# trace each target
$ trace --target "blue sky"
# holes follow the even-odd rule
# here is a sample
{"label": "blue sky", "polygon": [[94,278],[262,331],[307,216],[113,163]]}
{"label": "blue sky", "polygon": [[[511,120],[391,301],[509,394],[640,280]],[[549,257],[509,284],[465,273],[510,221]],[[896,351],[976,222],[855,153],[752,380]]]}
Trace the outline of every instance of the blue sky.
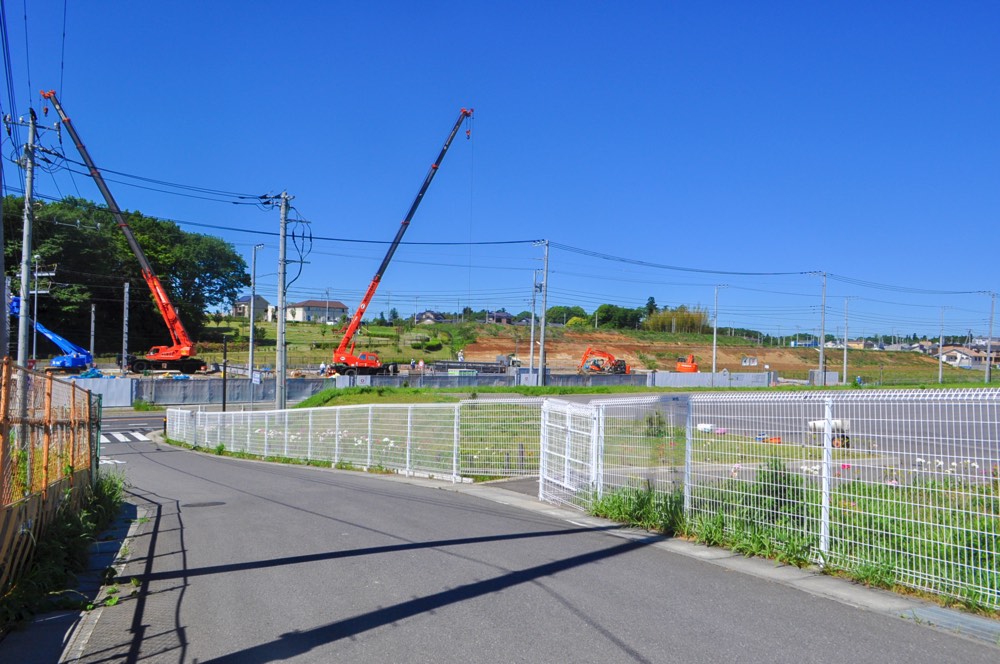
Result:
{"label": "blue sky", "polygon": [[[503,307],[515,313],[529,308],[533,270],[541,268],[542,249],[529,243],[490,245],[473,243],[550,239],[549,304],[642,306],[651,295],[659,305],[711,307],[719,283],[719,323],[786,335],[820,328],[822,272],[828,272],[826,332],[842,333],[848,297],[850,334],[938,333],[943,313],[945,334],[987,333],[991,291],[998,291],[995,232],[1000,204],[1000,46],[1000,7],[989,2],[773,3],[592,2],[426,3],[263,2],[68,3],[52,0],[35,0],[6,6],[16,115],[41,106],[37,90],[55,88],[99,167],[164,181],[250,194],[288,192],[315,239],[289,300],[332,298],[355,307],[385,252],[385,245],[322,238],[389,242],[462,107],[476,108],[471,140],[457,137],[405,238],[412,243],[400,248],[369,311]],[[257,241],[259,292],[276,301],[277,237],[278,211],[161,193],[116,176],[111,188],[122,207],[181,222],[185,230],[222,236],[248,258]],[[38,178],[38,193],[101,199],[88,179],[62,171]],[[5,162],[5,180],[18,187],[15,166]]]}

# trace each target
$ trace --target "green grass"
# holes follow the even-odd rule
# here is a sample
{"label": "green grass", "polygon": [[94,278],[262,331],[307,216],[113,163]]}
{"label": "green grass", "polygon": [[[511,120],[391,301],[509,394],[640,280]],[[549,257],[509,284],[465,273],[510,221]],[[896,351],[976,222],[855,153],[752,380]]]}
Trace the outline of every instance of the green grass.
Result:
{"label": "green grass", "polygon": [[[1000,471],[985,481],[911,477],[909,483],[891,484],[847,479],[834,487],[831,498],[830,551],[822,561],[827,572],[846,576],[871,587],[927,589],[946,605],[955,604],[976,612],[1000,616],[1000,476]],[[677,516],[678,494],[663,494],[648,489],[624,488],[605,493],[600,499],[582,498],[594,515],[653,530],[664,530],[662,523],[672,523],[674,530],[706,545],[726,547],[744,555],[765,557],[800,567],[819,561],[820,492],[817,484],[776,457],[755,470],[692,489],[692,512],[686,521]]]}
{"label": "green grass", "polygon": [[341,389],[333,388],[325,390],[313,395],[297,404],[294,408],[310,408],[330,406],[359,405],[376,403],[395,404],[430,403],[453,403],[459,401],[458,396],[437,390],[421,388],[363,387]]}

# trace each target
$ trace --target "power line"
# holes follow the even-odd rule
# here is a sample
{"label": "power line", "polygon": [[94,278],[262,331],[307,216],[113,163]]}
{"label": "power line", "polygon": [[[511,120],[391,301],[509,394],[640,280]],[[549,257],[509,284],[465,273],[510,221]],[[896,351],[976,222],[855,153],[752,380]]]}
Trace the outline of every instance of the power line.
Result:
{"label": "power line", "polygon": [[817,270],[788,272],[761,272],[727,271],[675,266],[616,256],[595,251],[575,247],[550,241],[550,247],[561,249],[568,252],[575,253],[605,260],[645,266],[654,268],[697,273],[744,276],[782,276],[815,274]]}

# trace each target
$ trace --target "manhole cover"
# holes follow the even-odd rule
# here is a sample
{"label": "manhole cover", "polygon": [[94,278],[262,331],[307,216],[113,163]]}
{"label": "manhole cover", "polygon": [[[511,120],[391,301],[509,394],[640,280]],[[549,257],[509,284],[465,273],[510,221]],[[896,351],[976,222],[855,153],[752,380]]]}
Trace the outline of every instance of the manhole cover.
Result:
{"label": "manhole cover", "polygon": [[224,505],[226,502],[217,501],[212,502],[198,502],[194,503],[182,504],[181,507],[197,508],[200,507],[207,507]]}

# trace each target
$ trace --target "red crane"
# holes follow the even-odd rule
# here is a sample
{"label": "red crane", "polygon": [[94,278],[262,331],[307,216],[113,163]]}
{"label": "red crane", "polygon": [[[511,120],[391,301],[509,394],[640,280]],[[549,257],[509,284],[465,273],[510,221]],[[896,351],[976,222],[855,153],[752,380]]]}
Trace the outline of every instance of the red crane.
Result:
{"label": "red crane", "polygon": [[205,364],[201,359],[194,357],[194,345],[182,323],[161,282],[155,273],[104,180],[58,100],[54,91],[42,92],[42,97],[50,100],[104,198],[115,221],[124,234],[129,245],[139,262],[142,274],[151,292],[171,336],[173,346],[153,346],[143,358],[123,358],[130,370],[139,372],[149,369],[171,369],[190,374],[204,368]]}
{"label": "red crane", "polygon": [[386,270],[445,155],[463,122],[472,117],[473,109],[462,108],[457,120],[434,163],[430,167],[425,179],[374,277],[346,329],[343,337],[333,356],[331,370],[347,375],[364,375],[396,373],[397,369],[395,365],[384,366],[374,352],[364,352],[357,356],[354,355],[354,336]]}

